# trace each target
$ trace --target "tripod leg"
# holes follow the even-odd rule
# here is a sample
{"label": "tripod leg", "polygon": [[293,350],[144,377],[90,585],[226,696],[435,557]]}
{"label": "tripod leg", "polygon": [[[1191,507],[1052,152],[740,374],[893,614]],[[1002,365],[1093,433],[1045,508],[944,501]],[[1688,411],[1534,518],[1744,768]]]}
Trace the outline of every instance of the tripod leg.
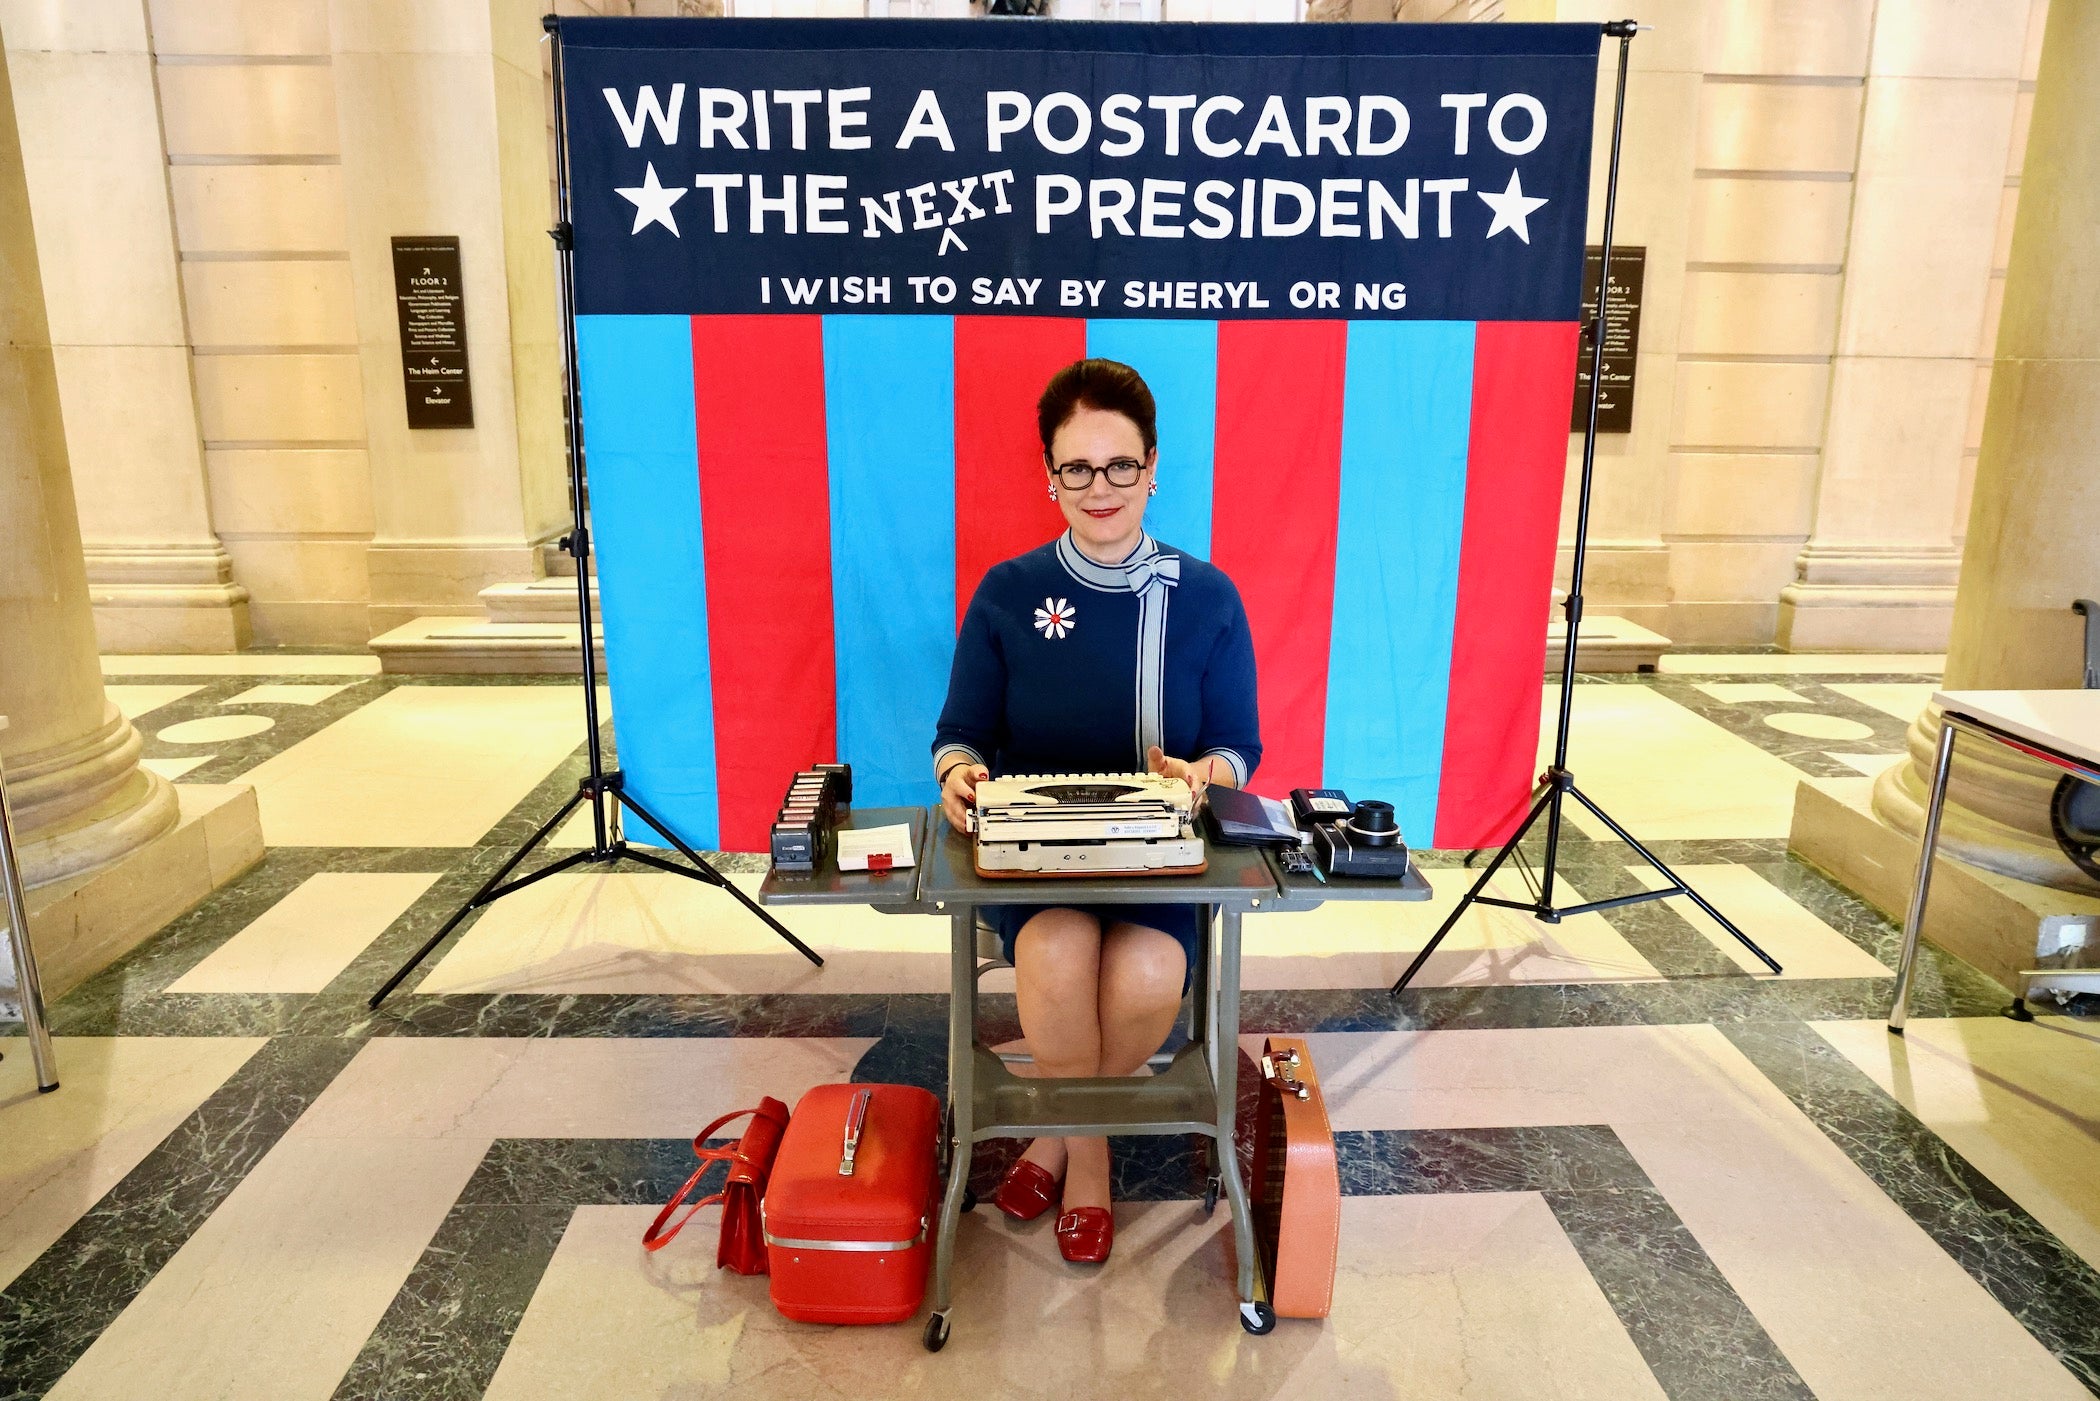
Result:
{"label": "tripod leg", "polygon": [[674,832],[654,817],[622,788],[615,792],[619,801],[635,812],[637,816],[668,839],[698,870],[683,873],[725,890],[813,964],[822,968],[824,960],[742,890],[707,863]]}
{"label": "tripod leg", "polygon": [[584,798],[584,789],[580,787],[522,846],[515,851],[498,871],[428,940],[368,999],[367,1006],[373,1010],[454,930],[467,914],[488,902],[499,885],[576,807]]}
{"label": "tripod leg", "polygon": [[1783,972],[1781,965],[1667,866],[1576,787],[1571,784],[1568,791],[1621,840],[1672,884],[1678,887],[1705,913],[1738,941],[1775,974]]}
{"label": "tripod leg", "polygon": [[1503,846],[1425,946],[1389,991],[1396,997],[1408,984],[1465,912],[1479,896],[1502,864],[1516,849],[1553,796],[1553,791],[1549,787],[1540,797],[1513,835]]}

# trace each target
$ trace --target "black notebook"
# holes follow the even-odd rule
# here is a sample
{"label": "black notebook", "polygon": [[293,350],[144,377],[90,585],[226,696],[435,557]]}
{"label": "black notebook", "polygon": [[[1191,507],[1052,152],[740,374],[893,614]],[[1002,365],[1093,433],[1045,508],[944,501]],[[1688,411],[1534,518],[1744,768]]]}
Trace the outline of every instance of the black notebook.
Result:
{"label": "black notebook", "polygon": [[1285,803],[1232,788],[1214,785],[1206,789],[1205,801],[1215,839],[1227,845],[1246,845],[1292,847],[1301,844],[1300,834]]}

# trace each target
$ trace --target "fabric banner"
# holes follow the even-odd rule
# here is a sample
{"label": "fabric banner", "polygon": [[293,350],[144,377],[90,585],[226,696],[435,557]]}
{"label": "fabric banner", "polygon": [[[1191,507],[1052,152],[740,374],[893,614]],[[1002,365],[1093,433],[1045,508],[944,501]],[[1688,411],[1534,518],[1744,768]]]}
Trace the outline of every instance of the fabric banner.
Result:
{"label": "fabric banner", "polygon": [[1145,524],[1161,542],[1216,562],[1238,583],[1255,635],[1265,756],[1254,789],[1326,785],[1393,800],[1412,844],[1491,845],[1515,827],[1531,784],[1575,357],[1599,31],[1598,25],[1188,25],[997,21],[566,20],[562,20],[584,438],[619,762],[634,793],[693,846],[756,851],[792,772],[833,757],[853,764],[860,805],[931,802],[930,743],[960,614],[986,568],[1055,537],[1063,522],[1044,492],[1033,405],[1050,373],[1087,354],[1127,361],[1159,400],[1159,487]]}

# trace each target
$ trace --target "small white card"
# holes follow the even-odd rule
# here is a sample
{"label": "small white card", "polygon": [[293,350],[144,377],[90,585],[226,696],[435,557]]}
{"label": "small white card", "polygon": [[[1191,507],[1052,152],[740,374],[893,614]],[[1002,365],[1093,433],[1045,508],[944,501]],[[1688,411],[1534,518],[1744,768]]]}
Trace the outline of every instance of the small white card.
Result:
{"label": "small white card", "polygon": [[864,871],[908,868],[915,864],[910,824],[900,823],[886,826],[862,829],[842,829],[837,832],[837,867],[842,871]]}

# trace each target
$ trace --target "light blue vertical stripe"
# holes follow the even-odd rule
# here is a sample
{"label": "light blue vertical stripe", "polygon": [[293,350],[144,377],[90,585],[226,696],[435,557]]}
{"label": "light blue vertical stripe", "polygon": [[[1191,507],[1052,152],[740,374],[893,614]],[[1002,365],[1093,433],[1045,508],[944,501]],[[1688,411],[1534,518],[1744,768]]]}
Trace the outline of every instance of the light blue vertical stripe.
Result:
{"label": "light blue vertical stripe", "polygon": [[1435,829],[1456,605],[1471,413],[1474,324],[1470,322],[1352,321],[1348,332],[1333,619],[1328,677],[1324,764],[1325,781],[1359,799],[1377,797],[1394,802],[1406,839],[1427,847]]}
{"label": "light blue vertical stripe", "polygon": [[932,803],[931,741],[945,695],[957,618],[953,319],[933,316],[831,316],[824,320],[825,408],[829,469],[839,758],[853,766],[856,805],[908,805]]}
{"label": "light blue vertical stripe", "polygon": [[[696,850],[719,846],[718,790],[697,456],[690,318],[659,315],[589,315],[577,317],[579,375],[593,537],[619,766],[636,797]],[[639,842],[659,836],[636,819],[626,829]]]}
{"label": "light blue vertical stripe", "polygon": [[1205,560],[1210,556],[1217,369],[1217,323],[1200,321],[1091,320],[1087,327],[1087,355],[1128,363],[1144,377],[1156,400],[1159,454],[1158,495],[1149,502],[1144,526],[1153,537]]}

